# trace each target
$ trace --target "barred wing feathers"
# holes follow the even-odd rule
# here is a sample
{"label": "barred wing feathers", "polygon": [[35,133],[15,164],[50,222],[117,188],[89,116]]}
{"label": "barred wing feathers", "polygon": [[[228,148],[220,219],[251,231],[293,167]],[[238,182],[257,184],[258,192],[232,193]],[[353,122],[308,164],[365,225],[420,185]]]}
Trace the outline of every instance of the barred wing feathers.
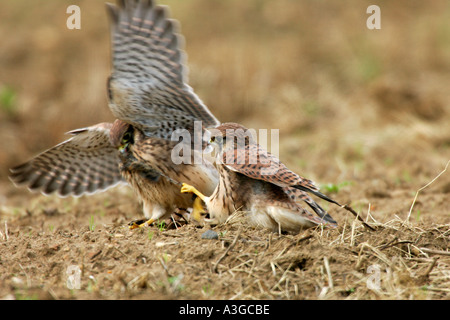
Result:
{"label": "barred wing feathers", "polygon": [[186,69],[183,63],[186,54],[180,49],[183,38],[178,32],[178,22],[167,17],[167,8],[163,6],[155,6],[152,1],[120,1],[119,6],[108,4],[108,10],[111,22],[111,27],[113,70],[108,82],[110,105],[111,110],[116,117],[138,127],[148,135],[169,139],[171,133],[177,129],[193,129],[193,121],[202,120],[204,127],[218,126],[219,122],[193,91],[191,87],[186,83]]}
{"label": "barred wing feathers", "polygon": [[118,165],[119,161],[116,149],[112,147],[109,141],[109,130],[112,123],[102,123],[90,127],[74,130],[68,133],[75,135],[73,137],[43,152],[27,162],[11,169],[10,179],[17,185],[25,185],[32,191],[39,191],[45,194],[51,194],[56,192],[59,196],[79,196],[103,191],[112,187],[123,181]]}

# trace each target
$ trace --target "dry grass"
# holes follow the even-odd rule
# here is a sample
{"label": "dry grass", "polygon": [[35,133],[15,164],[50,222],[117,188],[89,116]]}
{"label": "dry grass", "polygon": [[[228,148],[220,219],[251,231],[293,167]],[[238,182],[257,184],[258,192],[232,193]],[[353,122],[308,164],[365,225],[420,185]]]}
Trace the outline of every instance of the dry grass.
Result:
{"label": "dry grass", "polygon": [[[156,228],[131,232],[119,223],[99,226],[99,230],[92,231],[86,226],[79,229],[67,227],[50,232],[34,232],[19,243],[14,240],[22,237],[23,227],[10,230],[9,240],[1,239],[2,262],[10,265],[14,275],[4,277],[5,285],[11,287],[16,298],[25,297],[64,299],[70,298],[131,299],[309,299],[448,299],[450,280],[450,253],[448,249],[449,229],[447,225],[429,223],[411,224],[396,218],[385,223],[371,223],[378,230],[370,232],[349,215],[341,227],[331,230],[318,228],[294,235],[269,233],[256,229],[245,227],[242,221],[222,226],[216,230],[220,233],[219,240],[200,240],[200,235],[205,231],[189,225],[176,229],[161,231]],[[77,264],[83,272],[81,290],[71,292],[66,288],[64,273],[68,265]],[[15,253],[5,251],[10,242],[16,247]],[[28,257],[29,263],[17,258],[22,255]],[[33,268],[33,260],[40,265],[39,269]],[[45,256],[46,262],[39,262],[39,256]]]}

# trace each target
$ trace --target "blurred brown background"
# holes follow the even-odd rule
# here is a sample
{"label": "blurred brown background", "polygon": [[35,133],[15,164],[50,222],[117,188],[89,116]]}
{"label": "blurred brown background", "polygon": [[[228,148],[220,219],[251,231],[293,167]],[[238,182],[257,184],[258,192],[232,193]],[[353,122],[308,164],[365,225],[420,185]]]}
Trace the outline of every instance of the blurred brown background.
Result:
{"label": "blurred brown background", "polygon": [[[393,192],[397,188],[407,187],[409,201],[417,190],[441,171],[450,157],[450,1],[386,1],[214,0],[167,0],[158,2],[171,6],[171,17],[180,21],[188,55],[189,83],[221,122],[234,121],[255,128],[280,129],[280,157],[292,169],[320,183],[347,184],[353,199],[364,199],[380,192]],[[6,200],[11,184],[7,178],[9,168],[64,140],[66,131],[113,119],[106,102],[106,79],[110,71],[109,29],[103,0],[68,1],[56,0],[1,0],[0,7],[0,138],[2,145],[0,160],[1,201]],[[66,29],[67,7],[73,3],[81,7],[81,30]],[[370,30],[366,28],[367,6],[377,4],[381,9],[381,30]],[[450,173],[446,172],[433,186],[435,193],[450,193]]]}

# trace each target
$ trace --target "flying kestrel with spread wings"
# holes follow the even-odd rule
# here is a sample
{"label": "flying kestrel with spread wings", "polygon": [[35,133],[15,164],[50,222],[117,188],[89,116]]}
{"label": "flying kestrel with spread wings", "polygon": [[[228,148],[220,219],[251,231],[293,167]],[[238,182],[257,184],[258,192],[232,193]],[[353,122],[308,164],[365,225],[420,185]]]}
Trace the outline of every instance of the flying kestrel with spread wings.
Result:
{"label": "flying kestrel with spread wings", "polygon": [[[211,194],[219,179],[215,168],[198,155],[201,150],[192,149],[193,142],[201,138],[205,128],[218,126],[219,122],[193,91],[187,83],[184,62],[185,54],[180,48],[182,37],[177,30],[177,22],[168,18],[166,7],[156,5],[150,0],[121,0],[118,5],[107,4],[111,25],[112,59],[112,73],[108,80],[109,107],[117,120],[113,123],[102,123],[69,132],[74,136],[23,164],[11,169],[10,180],[19,185],[25,185],[31,190],[38,190],[45,194],[56,193],[61,196],[78,196],[106,190],[126,180],[142,201],[144,214],[148,224],[173,213],[175,208],[187,208],[193,205],[193,195],[180,193],[181,181],[196,185],[202,193]],[[174,161],[173,149],[179,143],[185,143],[193,153],[183,155],[184,162]],[[173,141],[172,134],[179,131],[191,133],[192,141]],[[197,121],[201,122],[199,130],[195,130]]]}
{"label": "flying kestrel with spread wings", "polygon": [[[220,175],[220,182],[210,197],[206,196],[197,190],[195,185],[183,184],[182,193],[194,193],[205,203],[209,217],[207,221],[213,224],[224,223],[234,212],[243,211],[251,224],[277,231],[289,231],[296,232],[302,229],[320,225],[337,226],[336,221],[307,194],[310,193],[340,206],[337,202],[322,194],[312,181],[302,177],[290,170],[273,155],[256,143],[247,129],[241,125],[234,123],[225,123],[211,130],[210,144],[214,147],[216,155],[215,163]],[[311,213],[302,206],[305,202],[317,215]],[[195,218],[199,219],[202,212],[198,211],[194,212]]]}

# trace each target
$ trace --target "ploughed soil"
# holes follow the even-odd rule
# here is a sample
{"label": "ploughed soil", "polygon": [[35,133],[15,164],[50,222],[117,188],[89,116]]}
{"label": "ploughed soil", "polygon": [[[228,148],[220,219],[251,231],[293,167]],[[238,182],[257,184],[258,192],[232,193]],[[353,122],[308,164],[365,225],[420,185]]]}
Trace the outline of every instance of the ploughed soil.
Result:
{"label": "ploughed soil", "polygon": [[[163,1],[171,7],[172,17],[180,20],[189,56],[190,84],[220,121],[235,121],[255,129],[279,129],[279,157],[289,168],[316,181],[322,191],[342,203],[350,204],[374,230],[370,230],[345,210],[318,200],[340,225],[334,229],[318,227],[295,234],[275,233],[249,226],[240,212],[226,223],[212,228],[170,219],[146,228],[130,230],[127,223],[143,217],[140,205],[129,187],[120,186],[95,195],[64,199],[32,193],[24,188],[17,188],[8,179],[7,169],[66,139],[63,132],[113,119],[107,106],[105,85],[110,63],[108,26],[103,1],[79,1],[82,17],[81,30],[67,30],[66,4],[59,1],[28,1],[6,0],[0,6],[0,34],[3,40],[0,56],[0,225],[0,299],[450,299],[450,168],[446,169],[450,156],[450,24],[450,10],[446,1],[404,6],[399,3],[381,4],[382,23],[380,31],[366,28],[366,8],[372,3],[322,3],[295,1]],[[216,232],[216,239],[201,238],[209,228]]]}

